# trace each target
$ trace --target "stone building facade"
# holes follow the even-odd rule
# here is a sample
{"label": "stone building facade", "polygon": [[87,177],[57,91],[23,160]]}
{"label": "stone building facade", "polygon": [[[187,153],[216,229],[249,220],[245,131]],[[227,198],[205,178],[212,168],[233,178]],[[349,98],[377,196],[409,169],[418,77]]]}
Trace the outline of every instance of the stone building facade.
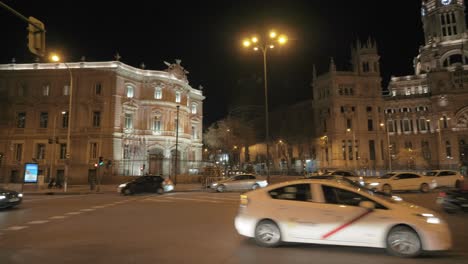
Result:
{"label": "stone building facade", "polygon": [[[64,179],[66,162],[69,162],[69,184],[85,183],[98,172],[95,165],[101,156],[105,163],[102,167],[108,178],[114,175],[141,175],[145,173],[161,174],[165,176],[175,175],[174,162],[176,156],[179,163],[177,173],[185,173],[202,159],[202,114],[204,97],[201,90],[192,88],[187,79],[187,72],[180,64],[180,60],[173,64],[167,63],[168,68],[163,71],[157,71],[135,68],[118,61],[94,62],[11,64],[0,65],[0,99],[3,109],[0,113],[0,151],[2,158],[0,165],[0,182],[19,182],[24,172],[24,163],[34,162],[39,164],[39,173],[48,178]],[[70,148],[68,152],[70,159],[67,159],[68,128],[70,124]],[[71,97],[71,116],[68,110]]]}

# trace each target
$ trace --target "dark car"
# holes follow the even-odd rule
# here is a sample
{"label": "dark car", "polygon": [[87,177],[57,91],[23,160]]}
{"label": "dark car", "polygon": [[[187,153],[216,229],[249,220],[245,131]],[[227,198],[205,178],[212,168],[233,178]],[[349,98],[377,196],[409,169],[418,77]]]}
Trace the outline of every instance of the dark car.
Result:
{"label": "dark car", "polygon": [[22,201],[23,194],[15,191],[0,188],[0,208],[11,208],[19,205]]}
{"label": "dark car", "polygon": [[359,181],[353,180],[345,176],[339,175],[321,175],[319,176],[315,176],[303,177],[306,179],[323,179],[332,180],[346,184],[352,186],[359,188],[361,188],[372,192],[378,194],[385,196],[392,197],[392,195],[387,193],[382,192],[375,189],[371,189],[366,187],[362,185]]}
{"label": "dark car", "polygon": [[161,176],[157,176],[145,175],[147,176],[142,176],[135,179],[129,182],[118,185],[118,192],[125,195],[130,195],[138,193],[155,193],[162,194],[166,192],[172,191],[174,188],[174,184],[170,179],[166,179]]}
{"label": "dark car", "polygon": [[453,190],[449,190],[441,192],[439,194],[436,201],[442,208],[442,209],[448,213],[468,212],[468,182],[465,180],[461,185],[460,183],[460,188]]}

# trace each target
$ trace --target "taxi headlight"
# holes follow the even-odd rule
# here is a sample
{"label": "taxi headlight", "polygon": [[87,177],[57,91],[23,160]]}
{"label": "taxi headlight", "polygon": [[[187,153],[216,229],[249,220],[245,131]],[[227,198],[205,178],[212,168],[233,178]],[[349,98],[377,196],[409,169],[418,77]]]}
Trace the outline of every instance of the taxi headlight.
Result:
{"label": "taxi headlight", "polygon": [[211,186],[216,187],[218,184],[219,183],[212,183]]}
{"label": "taxi headlight", "polygon": [[7,197],[4,195],[0,195],[0,199],[5,199]]}
{"label": "taxi headlight", "polygon": [[124,184],[121,184],[117,187],[122,188],[126,187],[126,186],[125,182]]}
{"label": "taxi headlight", "polygon": [[24,194],[20,193],[19,192],[18,197],[23,197],[23,195]]}
{"label": "taxi headlight", "polygon": [[368,185],[372,186],[377,186],[381,183],[375,182],[373,182]]}

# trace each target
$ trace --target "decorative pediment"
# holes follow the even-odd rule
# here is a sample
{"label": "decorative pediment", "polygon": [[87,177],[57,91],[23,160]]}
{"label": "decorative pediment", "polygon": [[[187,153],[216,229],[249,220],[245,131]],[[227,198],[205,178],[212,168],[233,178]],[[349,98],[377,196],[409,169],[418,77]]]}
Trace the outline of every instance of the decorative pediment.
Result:
{"label": "decorative pediment", "polygon": [[171,74],[178,79],[179,79],[187,83],[188,83],[187,75],[189,72],[184,69],[180,64],[182,60],[176,59],[176,63],[174,63],[172,64],[165,61],[164,62],[168,67],[165,71]]}

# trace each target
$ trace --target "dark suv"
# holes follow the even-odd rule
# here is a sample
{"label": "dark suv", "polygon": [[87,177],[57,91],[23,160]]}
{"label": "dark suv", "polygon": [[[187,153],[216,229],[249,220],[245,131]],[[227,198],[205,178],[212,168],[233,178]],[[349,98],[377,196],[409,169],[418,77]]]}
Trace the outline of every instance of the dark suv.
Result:
{"label": "dark suv", "polygon": [[145,175],[147,176],[142,176],[135,179],[129,182],[118,185],[118,192],[125,195],[130,195],[138,193],[146,193],[151,192],[161,194],[174,190],[174,184],[170,179],[166,178],[166,179],[161,176],[157,176]]}

